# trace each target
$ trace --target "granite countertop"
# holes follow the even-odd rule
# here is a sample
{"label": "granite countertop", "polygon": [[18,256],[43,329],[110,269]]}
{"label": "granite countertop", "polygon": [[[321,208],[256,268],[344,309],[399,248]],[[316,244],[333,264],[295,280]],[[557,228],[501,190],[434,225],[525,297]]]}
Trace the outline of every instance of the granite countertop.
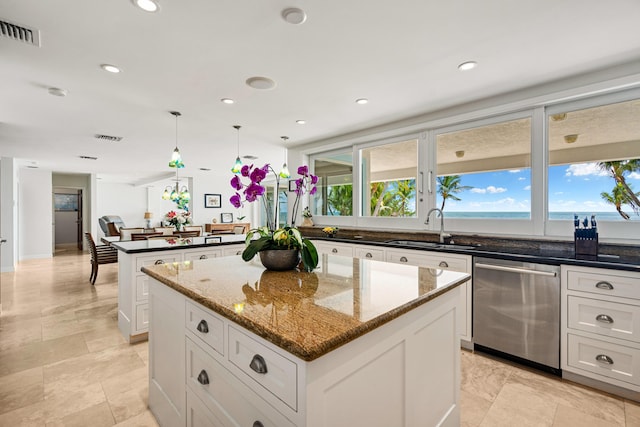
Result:
{"label": "granite countertop", "polygon": [[317,269],[310,273],[295,271],[280,272],[266,271],[256,258],[247,264],[238,256],[150,266],[141,268],[143,272],[199,303],[304,360],[313,360],[460,285],[470,278],[469,274],[442,270],[346,257],[322,255]]}
{"label": "granite countertop", "polygon": [[161,239],[139,240],[119,241],[111,242],[111,246],[125,253],[139,253],[170,250],[188,249],[192,248],[218,246],[228,244],[244,243],[246,235],[227,234],[229,235],[220,235],[185,238],[177,238],[169,240]]}

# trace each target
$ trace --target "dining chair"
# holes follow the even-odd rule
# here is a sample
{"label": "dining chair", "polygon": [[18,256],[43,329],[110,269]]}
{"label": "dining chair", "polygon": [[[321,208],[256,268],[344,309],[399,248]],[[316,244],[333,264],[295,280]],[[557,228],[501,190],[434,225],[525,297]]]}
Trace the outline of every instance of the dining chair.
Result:
{"label": "dining chair", "polygon": [[163,235],[171,235],[174,233],[175,229],[176,228],[172,226],[170,227],[154,227],[154,231],[157,232],[162,232]]}
{"label": "dining chair", "polygon": [[142,240],[146,240],[150,237],[157,236],[162,236],[162,232],[152,232],[148,233],[131,233],[131,240],[133,241]]}
{"label": "dining chair", "polygon": [[199,233],[193,237],[200,236],[203,234],[203,226],[183,226],[184,232],[191,232],[196,231]]}
{"label": "dining chair", "polygon": [[125,228],[127,227],[124,227],[120,228],[120,240],[122,241],[127,240],[131,240],[131,234],[134,233],[142,233],[144,232],[144,228],[140,227],[132,228],[134,227]]}
{"label": "dining chair", "polygon": [[106,235],[111,236],[119,236],[120,234],[118,227],[115,222],[109,222],[105,225],[107,226],[108,234]]}
{"label": "dining chair", "polygon": [[243,225],[233,226],[233,234],[244,234],[245,226]]}
{"label": "dining chair", "polygon": [[118,263],[118,250],[109,245],[96,245],[91,233],[85,231],[85,236],[91,255],[91,272],[89,280],[92,285],[94,285],[97,278],[98,270],[98,266],[101,264]]}

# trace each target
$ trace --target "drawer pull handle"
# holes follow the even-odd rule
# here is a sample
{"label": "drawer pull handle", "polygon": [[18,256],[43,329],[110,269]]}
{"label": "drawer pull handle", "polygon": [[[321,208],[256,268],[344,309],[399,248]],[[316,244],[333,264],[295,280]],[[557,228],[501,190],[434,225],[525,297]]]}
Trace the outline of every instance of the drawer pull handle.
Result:
{"label": "drawer pull handle", "polygon": [[613,324],[614,322],[613,318],[605,314],[600,314],[596,316],[596,320],[603,323],[609,324]]}
{"label": "drawer pull handle", "polygon": [[202,319],[197,326],[197,330],[202,333],[208,333],[209,331],[207,322],[203,319]]}
{"label": "drawer pull handle", "polygon": [[208,256],[206,255],[202,255],[198,258],[201,260],[208,259]]}
{"label": "drawer pull handle", "polygon": [[263,357],[257,354],[252,358],[252,360],[249,366],[254,371],[259,374],[266,374],[267,372],[267,366],[266,362]]}
{"label": "drawer pull handle", "polygon": [[255,421],[252,426],[253,427],[264,427],[263,423],[262,423],[259,421]]}
{"label": "drawer pull handle", "polygon": [[332,253],[338,253],[338,250],[335,248],[333,248],[332,251]]}
{"label": "drawer pull handle", "polygon": [[401,262],[408,262],[408,259],[404,256],[403,256],[398,260]]}
{"label": "drawer pull handle", "polygon": [[601,281],[597,283],[596,283],[595,287],[599,289],[608,290],[613,290],[614,288],[612,284],[606,281]]}
{"label": "drawer pull handle", "polygon": [[448,263],[446,261],[442,261],[439,263],[439,267],[441,267],[445,268],[449,267]]}
{"label": "drawer pull handle", "polygon": [[165,264],[164,263],[164,261],[162,260],[156,260],[154,264],[157,265]]}
{"label": "drawer pull handle", "polygon": [[365,257],[367,258],[371,258],[374,256],[370,253],[366,253]]}
{"label": "drawer pull handle", "polygon": [[595,357],[595,359],[599,362],[604,363],[608,365],[613,365],[614,363],[612,359],[608,356],[603,354],[600,354]]}
{"label": "drawer pull handle", "polygon": [[197,378],[197,381],[202,385],[207,385],[209,384],[209,380],[208,375],[205,370],[201,370]]}

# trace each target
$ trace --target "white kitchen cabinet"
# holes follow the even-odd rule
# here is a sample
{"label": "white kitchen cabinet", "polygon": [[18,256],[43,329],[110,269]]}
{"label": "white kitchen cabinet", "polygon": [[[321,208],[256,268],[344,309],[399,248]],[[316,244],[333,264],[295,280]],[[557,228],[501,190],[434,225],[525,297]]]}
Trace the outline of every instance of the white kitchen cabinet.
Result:
{"label": "white kitchen cabinet", "polygon": [[244,244],[233,244],[222,247],[208,248],[189,248],[137,253],[127,253],[121,250],[118,255],[118,328],[129,344],[147,339],[149,318],[148,295],[149,277],[140,271],[142,267],[152,265],[214,258],[222,256],[231,255],[244,248]]}
{"label": "white kitchen cabinet", "polygon": [[[301,359],[168,287],[151,278],[150,295],[151,306],[149,406],[160,425],[183,426],[342,427],[365,425],[375,427],[387,427],[401,422],[407,426],[459,425],[460,352],[456,329],[459,286],[309,363]],[[375,387],[370,386],[374,377]]]}
{"label": "white kitchen cabinet", "polygon": [[312,242],[316,248],[319,255],[323,254],[343,256],[354,257],[354,245],[347,243],[340,242],[320,241],[316,240]]}
{"label": "white kitchen cabinet", "polygon": [[624,396],[628,396],[637,400],[637,392],[640,392],[640,273],[615,270],[562,265],[561,270],[562,301],[561,320],[561,367],[563,371],[563,377]]}

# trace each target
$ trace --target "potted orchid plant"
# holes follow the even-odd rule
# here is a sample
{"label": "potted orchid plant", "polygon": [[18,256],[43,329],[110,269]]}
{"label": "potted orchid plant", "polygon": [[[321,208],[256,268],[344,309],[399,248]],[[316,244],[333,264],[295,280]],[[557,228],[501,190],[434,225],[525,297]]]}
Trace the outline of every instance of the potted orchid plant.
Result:
{"label": "potted orchid plant", "polygon": [[[302,237],[299,231],[295,226],[295,220],[302,195],[315,193],[318,179],[315,175],[310,174],[307,166],[302,166],[297,169],[300,176],[296,181],[295,198],[292,210],[292,226],[278,227],[278,211],[276,203],[272,211],[271,204],[265,194],[267,189],[261,183],[269,173],[274,173],[276,180],[276,194],[278,194],[280,178],[290,178],[287,172],[276,173],[268,163],[261,167],[255,167],[251,165],[244,165],[239,173],[231,179],[231,185],[236,192],[229,200],[234,207],[239,208],[245,203],[251,203],[261,199],[267,214],[267,226],[249,230],[246,239],[246,247],[242,254],[242,258],[246,261],[251,260],[256,254],[260,253],[261,260],[267,269],[280,270],[294,269],[298,265],[300,257],[305,271],[311,271],[318,265],[318,256],[316,248],[310,240]],[[273,210],[274,216],[269,215]]]}

